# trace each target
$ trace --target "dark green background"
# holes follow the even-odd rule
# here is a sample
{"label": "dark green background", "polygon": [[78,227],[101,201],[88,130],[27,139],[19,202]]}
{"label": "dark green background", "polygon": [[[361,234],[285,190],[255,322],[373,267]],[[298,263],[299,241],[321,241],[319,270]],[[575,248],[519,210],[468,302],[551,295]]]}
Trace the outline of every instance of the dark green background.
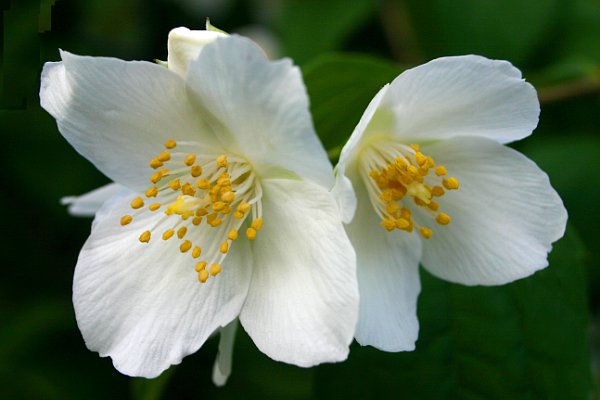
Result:
{"label": "dark green background", "polygon": [[[2,54],[0,80],[1,188],[0,373],[0,399],[211,398],[333,398],[476,399],[588,399],[597,396],[600,286],[600,0],[428,0],[380,1],[358,0],[229,0],[212,9],[208,1],[73,0],[1,1]],[[108,181],[62,139],[52,118],[38,107],[39,76],[43,62],[59,60],[58,47],[78,54],[149,60],[166,58],[166,35],[171,28],[182,25],[201,30],[208,15],[219,28],[232,32],[253,24],[268,30],[280,44],[280,56],[291,56],[302,68],[311,99],[314,122],[323,142],[333,155],[352,130],[372,96],[403,69],[439,56],[473,53],[512,61],[538,89],[542,105],[541,123],[532,137],[514,145],[547,171],[569,210],[570,224],[566,237],[555,245],[549,268],[521,281],[501,287],[464,287],[443,282],[422,271],[423,291],[419,301],[421,332],[416,352],[390,354],[354,345],[348,361],[307,370],[274,362],[259,352],[240,328],[235,348],[233,374],[225,389],[214,388],[210,378],[217,343],[213,338],[199,351],[155,380],[127,378],[113,369],[111,362],[86,349],[76,325],[70,298],[72,275],[78,252],[90,230],[90,220],[70,217],[59,203],[60,196],[83,193]]]}

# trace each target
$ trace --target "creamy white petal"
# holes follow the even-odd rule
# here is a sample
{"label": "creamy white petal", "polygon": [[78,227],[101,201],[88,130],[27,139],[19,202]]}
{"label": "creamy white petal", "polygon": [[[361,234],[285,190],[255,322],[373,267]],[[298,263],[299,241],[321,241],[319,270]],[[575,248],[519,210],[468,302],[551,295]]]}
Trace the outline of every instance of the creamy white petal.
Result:
{"label": "creamy white petal", "polygon": [[413,351],[418,336],[419,326],[416,312],[418,296],[420,291],[420,281],[418,269],[421,255],[421,240],[416,234],[400,231],[388,232],[381,227],[379,219],[372,206],[366,189],[362,182],[354,181],[359,205],[354,220],[345,227],[357,254],[357,268],[360,297],[359,320],[355,336],[360,345],[370,345],[385,351]]}
{"label": "creamy white petal", "polygon": [[[529,135],[537,125],[540,109],[535,89],[522,79],[520,71],[507,62],[492,60],[477,56],[470,55],[457,57],[443,57],[404,72],[393,81],[379,107],[378,113],[392,112],[395,119],[394,135],[408,142],[448,138],[458,136],[475,136],[486,137],[501,143],[505,143],[521,139]],[[376,130],[368,129],[366,136],[381,133]]]}
{"label": "creamy white petal", "polygon": [[347,357],[349,344],[352,340],[358,313],[358,290],[356,281],[355,254],[342,226],[335,202],[329,193],[320,186],[308,181],[275,179],[263,181],[264,195],[263,201],[264,225],[253,244],[255,267],[249,292],[240,316],[241,323],[259,349],[275,360],[308,367],[324,362],[342,361]]}
{"label": "creamy white petal", "polygon": [[136,61],[128,62],[112,58],[78,56],[62,51],[63,62],[45,64],[41,79],[40,99],[42,107],[56,119],[60,131],[76,150],[92,162],[101,171],[114,181],[140,191],[146,188],[152,171],[148,165],[149,161],[164,149],[163,144],[168,138],[195,140],[207,145],[218,145],[214,136],[202,121],[198,110],[189,104],[183,79],[167,69],[156,64]]}
{"label": "creamy white petal", "polygon": [[205,45],[213,41],[217,38],[226,36],[226,34],[217,31],[199,30],[190,30],[184,27],[179,27],[170,31],[168,37],[168,68],[183,77],[186,75],[189,62],[197,57],[203,49]]}
{"label": "creamy white petal", "polygon": [[235,319],[223,328],[219,330],[220,334],[217,357],[213,366],[213,373],[212,377],[213,381],[216,386],[224,386],[226,383],[231,373],[232,367],[232,361],[233,351],[238,324],[238,320]]}
{"label": "creamy white petal", "polygon": [[94,216],[95,214],[107,200],[115,195],[120,191],[123,190],[123,186],[113,183],[111,183],[79,196],[69,196],[61,198],[61,204],[68,205],[68,212],[74,216],[87,217]]}
{"label": "creamy white petal", "polygon": [[341,218],[344,223],[349,223],[352,219],[356,210],[357,202],[352,183],[345,175],[343,165],[338,164],[338,169],[336,175],[334,187],[332,188],[331,192],[337,202]]}
{"label": "creamy white petal", "polygon": [[[423,152],[432,156],[438,164],[446,165],[449,175],[456,177],[460,183],[459,190],[450,192],[440,199],[441,210],[453,218],[449,226],[436,227],[433,237],[425,242],[422,264],[432,273],[446,280],[471,285],[479,284],[488,285],[507,283],[527,276],[548,265],[547,254],[552,248],[551,244],[564,234],[567,214],[560,198],[551,186],[547,175],[522,154],[488,139],[478,138],[456,138],[423,146]],[[428,221],[431,226],[431,216]]]}
{"label": "creamy white petal", "polygon": [[248,39],[233,35],[224,38],[219,38],[205,47],[198,58],[190,63],[187,79],[197,101],[216,117],[214,130],[218,131],[224,147],[247,158],[262,176],[276,176],[277,169],[288,170],[330,189],[333,185],[332,167],[323,148],[314,132],[307,95],[300,70],[287,59],[276,61],[269,61],[258,47]]}
{"label": "creamy white petal", "polygon": [[166,241],[160,240],[161,228],[147,245],[138,241],[139,234],[149,228],[161,217],[160,212],[135,217],[132,223],[123,228],[119,224],[120,216],[130,212],[128,204],[134,194],[112,197],[97,214],[90,237],[81,251],[74,276],[73,299],[78,325],[89,349],[112,358],[115,368],[127,375],[153,378],[171,365],[179,363],[184,356],[195,352],[216,329],[229,323],[238,315],[246,296],[251,274],[251,263],[247,241],[237,241],[223,263],[223,272],[215,278],[211,278],[204,284],[199,283],[194,269],[195,263],[190,254],[181,254],[176,237]]}

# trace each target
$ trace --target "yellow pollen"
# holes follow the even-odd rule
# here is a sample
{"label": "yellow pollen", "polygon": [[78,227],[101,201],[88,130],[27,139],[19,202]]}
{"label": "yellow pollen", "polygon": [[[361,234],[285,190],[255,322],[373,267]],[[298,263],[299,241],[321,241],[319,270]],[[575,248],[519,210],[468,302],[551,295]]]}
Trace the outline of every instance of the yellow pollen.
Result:
{"label": "yellow pollen", "polygon": [[224,202],[228,203],[232,203],[235,199],[235,194],[231,191],[227,191],[221,194],[221,200]]}
{"label": "yellow pollen", "polygon": [[149,166],[154,169],[156,169],[162,167],[164,164],[157,158],[155,158],[150,161]]}
{"label": "yellow pollen", "polygon": [[184,195],[193,196],[194,196],[196,192],[194,188],[188,183],[186,183],[182,186],[181,190]]}
{"label": "yellow pollen", "polygon": [[396,227],[396,224],[394,220],[390,219],[385,219],[381,221],[381,225],[389,232],[393,231]]}
{"label": "yellow pollen", "polygon": [[216,158],[216,162],[219,167],[226,168],[228,164],[227,156],[225,155],[221,155]]}
{"label": "yellow pollen", "polygon": [[218,214],[216,213],[208,215],[207,218],[207,223],[212,227],[216,227],[220,225],[221,225],[222,221],[219,217],[218,219]]}
{"label": "yellow pollen", "polygon": [[417,144],[411,144],[410,147],[411,148],[415,151],[419,151],[420,150],[420,146]]}
{"label": "yellow pollen", "polygon": [[207,262],[203,261],[201,261],[196,264],[195,269],[196,272],[200,272],[200,271],[204,270],[207,264]]}
{"label": "yellow pollen", "polygon": [[237,211],[244,213],[248,212],[251,208],[251,205],[248,203],[244,201],[242,201],[237,207]]}
{"label": "yellow pollen", "polygon": [[202,167],[199,165],[193,165],[191,168],[190,173],[192,177],[197,177],[201,175],[202,175]]}
{"label": "yellow pollen", "polygon": [[246,230],[246,235],[250,241],[255,239],[257,235],[257,230],[251,227]]}
{"label": "yellow pollen", "polygon": [[222,214],[225,215],[231,213],[231,206],[228,204],[227,203],[221,211]]}
{"label": "yellow pollen", "polygon": [[430,229],[425,227],[421,227],[420,226],[419,231],[421,234],[425,239],[429,239],[433,234],[433,231]]}
{"label": "yellow pollen", "polygon": [[243,212],[239,211],[235,211],[233,214],[233,217],[236,219],[243,219],[245,215]]}
{"label": "yellow pollen", "polygon": [[157,159],[163,163],[169,161],[171,158],[171,153],[170,155],[169,151],[166,150],[162,152],[157,156]]}
{"label": "yellow pollen", "polygon": [[196,161],[196,155],[193,153],[189,153],[191,154],[186,155],[184,160],[182,161],[189,167],[191,167]]}
{"label": "yellow pollen", "polygon": [[151,176],[150,181],[155,184],[156,183],[160,181],[162,179],[163,175],[161,171],[158,171]]}
{"label": "yellow pollen", "polygon": [[411,223],[407,220],[403,218],[399,218],[395,220],[395,226],[396,228],[404,230],[408,229],[411,225]]}
{"label": "yellow pollen", "polygon": [[254,219],[251,224],[251,228],[256,229],[254,230],[258,231],[262,228],[263,224],[263,219],[261,218],[256,218],[258,219]]}
{"label": "yellow pollen", "polygon": [[232,241],[237,239],[238,237],[238,233],[236,229],[232,229],[229,233],[228,235],[228,239],[232,240]]}
{"label": "yellow pollen", "polygon": [[443,176],[447,174],[447,169],[443,166],[439,166],[435,168],[434,173],[438,176]]}
{"label": "yellow pollen", "polygon": [[444,225],[448,225],[451,221],[451,217],[448,215],[444,213],[440,213],[436,216],[436,220],[439,224]]}
{"label": "yellow pollen", "polygon": [[204,216],[208,214],[208,211],[204,208],[201,207],[196,210],[196,215],[199,216]]}
{"label": "yellow pollen", "polygon": [[170,149],[172,149],[176,147],[176,141],[172,139],[168,139],[164,144],[165,148]]}
{"label": "yellow pollen", "polygon": [[210,270],[210,275],[214,276],[218,275],[221,271],[221,265],[217,263],[215,263],[211,265]]}
{"label": "yellow pollen", "polygon": [[459,182],[456,178],[452,177],[446,179],[445,180],[444,178],[442,182],[445,188],[449,190],[455,190],[459,188]]}
{"label": "yellow pollen", "polygon": [[155,211],[159,209],[161,205],[160,203],[154,203],[152,204],[148,207],[150,211]]}
{"label": "yellow pollen", "polygon": [[202,190],[206,190],[210,188],[210,183],[208,179],[201,179],[197,181],[197,187]]}
{"label": "yellow pollen", "polygon": [[181,187],[180,180],[179,178],[174,180],[173,180],[168,183],[168,185],[172,190],[176,191],[180,189]]}
{"label": "yellow pollen", "polygon": [[133,218],[131,215],[124,215],[120,220],[120,224],[123,226],[127,225],[132,222]]}
{"label": "yellow pollen", "polygon": [[150,198],[151,197],[156,197],[158,193],[158,189],[156,186],[152,186],[151,188],[146,191],[145,196]]}
{"label": "yellow pollen", "polygon": [[213,211],[221,211],[225,206],[226,205],[222,202],[218,201],[214,203],[213,203],[212,207]]}
{"label": "yellow pollen", "polygon": [[204,283],[206,282],[209,276],[209,272],[204,269],[203,269],[198,272],[198,278],[199,282]]}
{"label": "yellow pollen", "polygon": [[427,158],[424,154],[419,151],[417,151],[415,155],[415,159],[418,165],[420,166],[424,166],[427,162]]}
{"label": "yellow pollen", "polygon": [[174,231],[173,229],[168,229],[163,233],[162,238],[163,240],[167,240],[173,236],[175,232]]}
{"label": "yellow pollen", "polygon": [[196,217],[194,217],[192,221],[192,224],[196,226],[200,225],[202,221],[202,217],[198,216]]}
{"label": "yellow pollen", "polygon": [[397,204],[393,203],[389,203],[391,204],[387,204],[386,208],[386,212],[391,215],[395,215],[399,210],[400,208]]}
{"label": "yellow pollen", "polygon": [[440,197],[444,195],[445,193],[445,191],[443,187],[439,186],[434,186],[431,190],[431,192],[432,196],[436,197]]}
{"label": "yellow pollen", "polygon": [[228,242],[226,241],[220,245],[220,252],[224,254],[226,254],[228,252],[229,246]]}
{"label": "yellow pollen", "polygon": [[185,240],[180,246],[180,250],[183,254],[184,253],[190,250],[192,246],[192,245],[191,241],[187,240]]}
{"label": "yellow pollen", "polygon": [[439,203],[435,201],[431,201],[427,206],[430,210],[435,211],[437,211],[439,209],[440,205]]}
{"label": "yellow pollen", "polygon": [[193,258],[197,258],[200,257],[201,253],[201,248],[199,246],[195,246],[193,250],[192,251],[192,256]]}
{"label": "yellow pollen", "polygon": [[130,204],[133,209],[138,209],[144,206],[144,202],[142,198],[140,197],[136,197],[135,200],[134,198]]}
{"label": "yellow pollen", "polygon": [[140,235],[139,240],[139,241],[143,243],[147,243],[150,241],[151,237],[151,232],[149,231],[145,231]]}
{"label": "yellow pollen", "polygon": [[187,227],[182,227],[177,231],[177,235],[179,239],[181,239],[186,235],[187,231]]}

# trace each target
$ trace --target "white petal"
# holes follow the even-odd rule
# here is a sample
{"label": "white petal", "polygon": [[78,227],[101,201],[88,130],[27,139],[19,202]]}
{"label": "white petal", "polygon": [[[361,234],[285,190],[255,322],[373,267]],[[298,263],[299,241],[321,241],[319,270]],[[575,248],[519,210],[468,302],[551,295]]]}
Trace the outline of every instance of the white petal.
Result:
{"label": "white petal", "polygon": [[204,30],[190,30],[184,27],[179,27],[170,31],[168,37],[168,68],[183,77],[186,75],[189,62],[197,57],[200,53],[205,45],[213,41],[217,38],[226,36],[226,34],[220,32]]}
{"label": "white petal", "polygon": [[240,317],[241,323],[260,350],[273,359],[306,367],[321,363],[344,360],[347,356],[349,344],[352,340],[358,313],[358,290],[356,281],[355,254],[342,226],[335,202],[327,191],[317,185],[307,181],[281,180],[263,180],[264,195],[263,202],[264,226],[253,244],[255,268],[248,296]]}
{"label": "white petal", "polygon": [[111,183],[79,196],[70,196],[61,198],[61,204],[65,205],[69,205],[68,211],[71,215],[85,217],[94,216],[95,214],[107,200],[115,195],[120,191],[124,189],[121,185]]}
{"label": "white petal", "polygon": [[332,188],[331,192],[337,202],[341,218],[344,223],[349,223],[352,219],[356,210],[357,202],[352,183],[344,174],[343,165],[341,169],[339,164],[334,187]]}
{"label": "white petal", "polygon": [[246,156],[261,176],[273,176],[273,170],[282,169],[292,171],[329,189],[333,186],[332,167],[323,148],[315,134],[308,106],[308,99],[300,70],[292,64],[290,60],[269,61],[258,47],[248,39],[232,35],[225,38],[219,38],[205,47],[198,58],[190,63],[187,80],[198,101],[218,119],[219,138],[223,140],[223,145],[231,151]]}
{"label": "white petal", "polygon": [[238,324],[238,320],[234,319],[233,321],[223,328],[220,329],[220,336],[217,357],[214,365],[212,378],[215,385],[220,387],[225,385],[231,373],[232,367],[232,361],[233,351]]}
{"label": "white petal", "polygon": [[416,311],[420,285],[418,268],[421,255],[421,241],[416,234],[400,231],[388,232],[381,227],[379,218],[372,207],[366,188],[360,181],[354,181],[358,202],[357,213],[351,224],[347,225],[346,229],[356,252],[360,299],[359,321],[355,336],[360,345],[370,345],[385,351],[403,351],[414,350],[418,335],[419,327]]}
{"label": "white petal", "polygon": [[148,187],[148,179],[152,172],[148,165],[149,161],[164,149],[163,144],[168,138],[196,140],[206,144],[216,143],[215,138],[201,120],[197,110],[188,102],[184,81],[174,73],[158,65],[146,62],[128,62],[110,58],[77,56],[66,52],[60,52],[64,62],[46,63],[42,73],[40,95],[41,104],[57,121],[59,129],[65,138],[84,156],[94,163],[103,173],[116,182],[141,191]]}
{"label": "white petal", "polygon": [[391,109],[395,115],[396,121],[395,134],[399,137],[408,140],[422,141],[430,139],[440,139],[458,136],[475,136],[486,137],[501,143],[511,142],[528,136],[537,125],[540,109],[535,89],[521,78],[520,71],[507,62],[491,60],[482,57],[470,55],[466,56],[440,58],[418,67],[406,71],[393,81],[384,100],[381,105],[382,109]]}
{"label": "white petal", "polygon": [[488,139],[478,138],[457,138],[423,146],[423,152],[433,157],[438,164],[445,165],[451,176],[455,176],[460,181],[460,189],[450,192],[440,199],[441,210],[453,218],[449,226],[434,227],[435,235],[424,243],[423,266],[439,277],[455,282],[472,285],[477,284],[489,285],[507,283],[527,276],[548,265],[547,254],[552,248],[551,243],[559,239],[564,233],[567,215],[561,200],[550,184],[547,175],[522,154]]}
{"label": "white petal", "polygon": [[97,214],[90,237],[81,251],[74,276],[73,298],[77,322],[89,349],[111,357],[116,368],[123,374],[153,378],[171,365],[179,363],[184,356],[195,352],[216,329],[227,324],[237,316],[246,296],[251,273],[247,241],[237,241],[223,263],[223,272],[216,277],[212,277],[204,284],[199,283],[194,269],[195,263],[190,254],[181,254],[176,237],[166,241],[160,239],[161,229],[147,245],[138,241],[139,234],[161,219],[160,212],[136,217],[133,222],[125,227],[119,225],[119,217],[128,212],[130,196],[116,196],[107,202]]}

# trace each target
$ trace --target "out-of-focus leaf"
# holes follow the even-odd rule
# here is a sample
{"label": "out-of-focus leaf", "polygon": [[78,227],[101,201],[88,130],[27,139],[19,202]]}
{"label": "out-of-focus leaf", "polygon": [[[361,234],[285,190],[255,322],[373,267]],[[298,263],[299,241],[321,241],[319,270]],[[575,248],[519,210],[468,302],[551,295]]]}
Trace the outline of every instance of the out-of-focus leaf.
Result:
{"label": "out-of-focus leaf", "polygon": [[507,59],[519,64],[525,62],[553,32],[551,32],[562,10],[562,2],[558,0],[506,0],[502,1],[492,0],[434,0],[428,1],[408,0],[407,4],[420,43],[425,54],[431,58],[447,55],[469,54],[474,53],[492,58]]}
{"label": "out-of-focus leaf", "polygon": [[423,291],[419,301],[420,337],[415,352],[391,354],[380,352],[372,348],[353,347],[349,361],[343,364],[319,367],[316,384],[318,397],[334,396],[338,397],[432,399],[588,399],[591,393],[590,360],[587,338],[588,321],[582,244],[573,231],[557,243],[550,257],[550,266],[531,277],[508,285],[497,287],[468,287],[447,283],[423,273]]}
{"label": "out-of-focus leaf", "polygon": [[132,400],[157,400],[161,399],[163,394],[172,375],[176,368],[176,366],[172,366],[158,377],[154,379],[137,378],[133,378],[131,382],[132,396]]}
{"label": "out-of-focus leaf", "polygon": [[372,0],[355,0],[351,1],[343,0],[303,0],[285,2],[281,18],[279,22],[279,28],[285,55],[292,57],[297,63],[302,63],[319,54],[336,49],[348,35],[356,31],[367,20],[372,16],[373,10]]}
{"label": "out-of-focus leaf", "polygon": [[343,145],[350,135],[370,101],[383,86],[393,80],[401,71],[400,67],[387,61],[367,56],[343,54],[333,54],[320,57],[303,68],[305,81],[311,101],[311,109],[316,130],[327,150]]}

